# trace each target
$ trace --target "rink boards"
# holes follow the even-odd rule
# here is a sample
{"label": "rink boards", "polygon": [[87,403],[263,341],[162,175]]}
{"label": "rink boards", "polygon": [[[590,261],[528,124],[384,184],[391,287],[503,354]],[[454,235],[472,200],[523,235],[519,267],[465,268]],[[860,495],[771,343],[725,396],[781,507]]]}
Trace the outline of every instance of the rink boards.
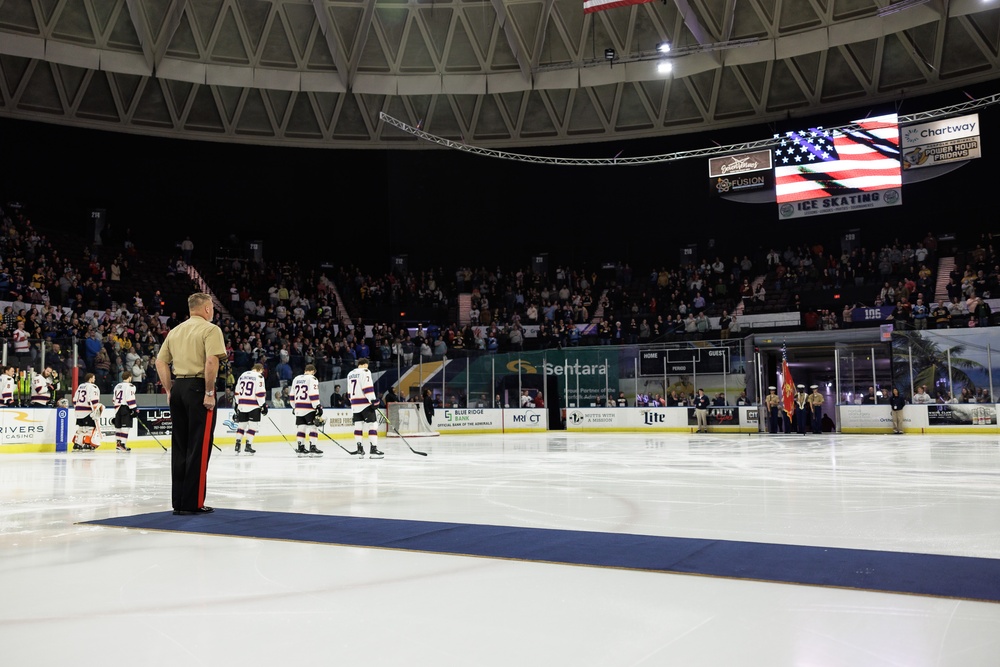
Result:
{"label": "rink boards", "polygon": [[[697,429],[693,408],[569,408],[562,411],[568,431],[612,432],[691,433]],[[2,408],[0,412],[0,453],[65,451],[75,429],[72,411],[52,408]],[[545,432],[549,427],[549,411],[544,409],[436,409],[431,427],[441,435]],[[904,431],[908,433],[956,433],[999,434],[996,404],[933,404],[929,405],[908,405],[904,410]],[[836,407],[837,430],[844,433],[891,433],[893,429],[889,405],[845,406]],[[170,410],[165,408],[140,408],[138,418],[130,430],[129,447],[169,447],[171,429]],[[708,425],[712,433],[754,433],[759,431],[759,412],[756,406],[710,407]],[[255,442],[295,441],[295,415],[288,409],[272,409],[261,420]],[[324,412],[326,434],[333,438],[350,440],[353,436],[353,420],[351,410],[328,410]],[[218,413],[214,436],[216,444],[234,444],[237,427],[232,409],[221,409]],[[105,449],[114,449],[113,409],[106,409],[100,420]],[[379,435],[386,436],[386,424],[379,423]]]}

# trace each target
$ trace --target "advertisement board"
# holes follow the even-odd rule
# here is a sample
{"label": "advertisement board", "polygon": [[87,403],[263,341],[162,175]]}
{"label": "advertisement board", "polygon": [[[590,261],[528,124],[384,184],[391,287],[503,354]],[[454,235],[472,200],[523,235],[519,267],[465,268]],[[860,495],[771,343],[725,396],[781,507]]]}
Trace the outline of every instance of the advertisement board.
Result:
{"label": "advertisement board", "polygon": [[927,406],[928,426],[983,426],[997,426],[997,413],[996,406],[992,404],[933,404]]}
{"label": "advertisement board", "polygon": [[[690,433],[696,430],[693,408],[677,407],[672,408],[572,408],[567,410],[566,417],[567,430],[574,431],[638,432],[667,432]],[[756,407],[746,407],[727,406],[710,408],[709,426],[710,432],[742,432],[749,433],[757,431],[758,411]]]}
{"label": "advertisement board", "polygon": [[442,434],[458,432],[465,433],[502,433],[504,425],[502,409],[483,408],[485,409],[438,409],[434,412],[432,428]]}
{"label": "advertisement board", "polygon": [[903,165],[904,170],[909,170],[978,158],[981,157],[980,123],[978,113],[959,117],[907,126],[902,129]]}
{"label": "advertisement board", "polygon": [[504,433],[516,433],[525,432],[546,431],[548,427],[547,411],[543,409],[502,409],[503,427]]}
{"label": "advertisement board", "polygon": [[731,155],[710,158],[709,163],[710,187],[710,195],[719,197],[761,190],[771,190],[774,186],[774,177],[772,169],[772,157],[770,149],[766,149]]}
{"label": "advertisement board", "polygon": [[[927,433],[997,433],[997,406],[993,404],[933,404],[929,405],[907,405],[904,409],[904,432]],[[842,433],[892,433],[892,427],[890,409],[888,405],[838,405],[838,421]]]}

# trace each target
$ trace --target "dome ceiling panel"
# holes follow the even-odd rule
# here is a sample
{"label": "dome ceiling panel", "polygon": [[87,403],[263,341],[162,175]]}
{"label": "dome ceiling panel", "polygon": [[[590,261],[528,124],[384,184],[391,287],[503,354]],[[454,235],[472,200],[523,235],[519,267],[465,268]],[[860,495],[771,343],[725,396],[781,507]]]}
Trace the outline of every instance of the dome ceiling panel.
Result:
{"label": "dome ceiling panel", "polygon": [[[0,115],[89,127],[226,141],[337,148],[431,147],[379,122],[381,111],[449,137],[493,147],[579,143],[700,132],[712,127],[767,124],[794,110],[797,116],[878,103],[1000,79],[1000,0],[667,0],[584,14],[579,0],[433,0],[2,0],[0,8]],[[657,44],[670,41],[674,74],[656,74]],[[608,48],[615,50],[614,63],[604,60]]]}

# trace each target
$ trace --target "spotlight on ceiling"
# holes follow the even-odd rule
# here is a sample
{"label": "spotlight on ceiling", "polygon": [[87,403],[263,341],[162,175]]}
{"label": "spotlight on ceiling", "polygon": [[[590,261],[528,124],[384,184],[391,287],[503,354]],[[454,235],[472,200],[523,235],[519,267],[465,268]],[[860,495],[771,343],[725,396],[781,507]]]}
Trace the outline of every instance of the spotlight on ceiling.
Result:
{"label": "spotlight on ceiling", "polygon": [[657,47],[657,51],[661,53],[669,53],[671,49],[670,43],[665,41],[660,43]]}

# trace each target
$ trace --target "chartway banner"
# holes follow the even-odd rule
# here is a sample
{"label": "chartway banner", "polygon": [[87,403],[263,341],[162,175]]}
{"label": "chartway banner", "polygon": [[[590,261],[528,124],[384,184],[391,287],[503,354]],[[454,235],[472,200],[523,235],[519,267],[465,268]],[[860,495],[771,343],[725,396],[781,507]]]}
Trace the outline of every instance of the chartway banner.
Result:
{"label": "chartway banner", "polygon": [[978,113],[957,118],[905,127],[902,132],[903,166],[905,170],[927,167],[981,157],[980,126]]}

